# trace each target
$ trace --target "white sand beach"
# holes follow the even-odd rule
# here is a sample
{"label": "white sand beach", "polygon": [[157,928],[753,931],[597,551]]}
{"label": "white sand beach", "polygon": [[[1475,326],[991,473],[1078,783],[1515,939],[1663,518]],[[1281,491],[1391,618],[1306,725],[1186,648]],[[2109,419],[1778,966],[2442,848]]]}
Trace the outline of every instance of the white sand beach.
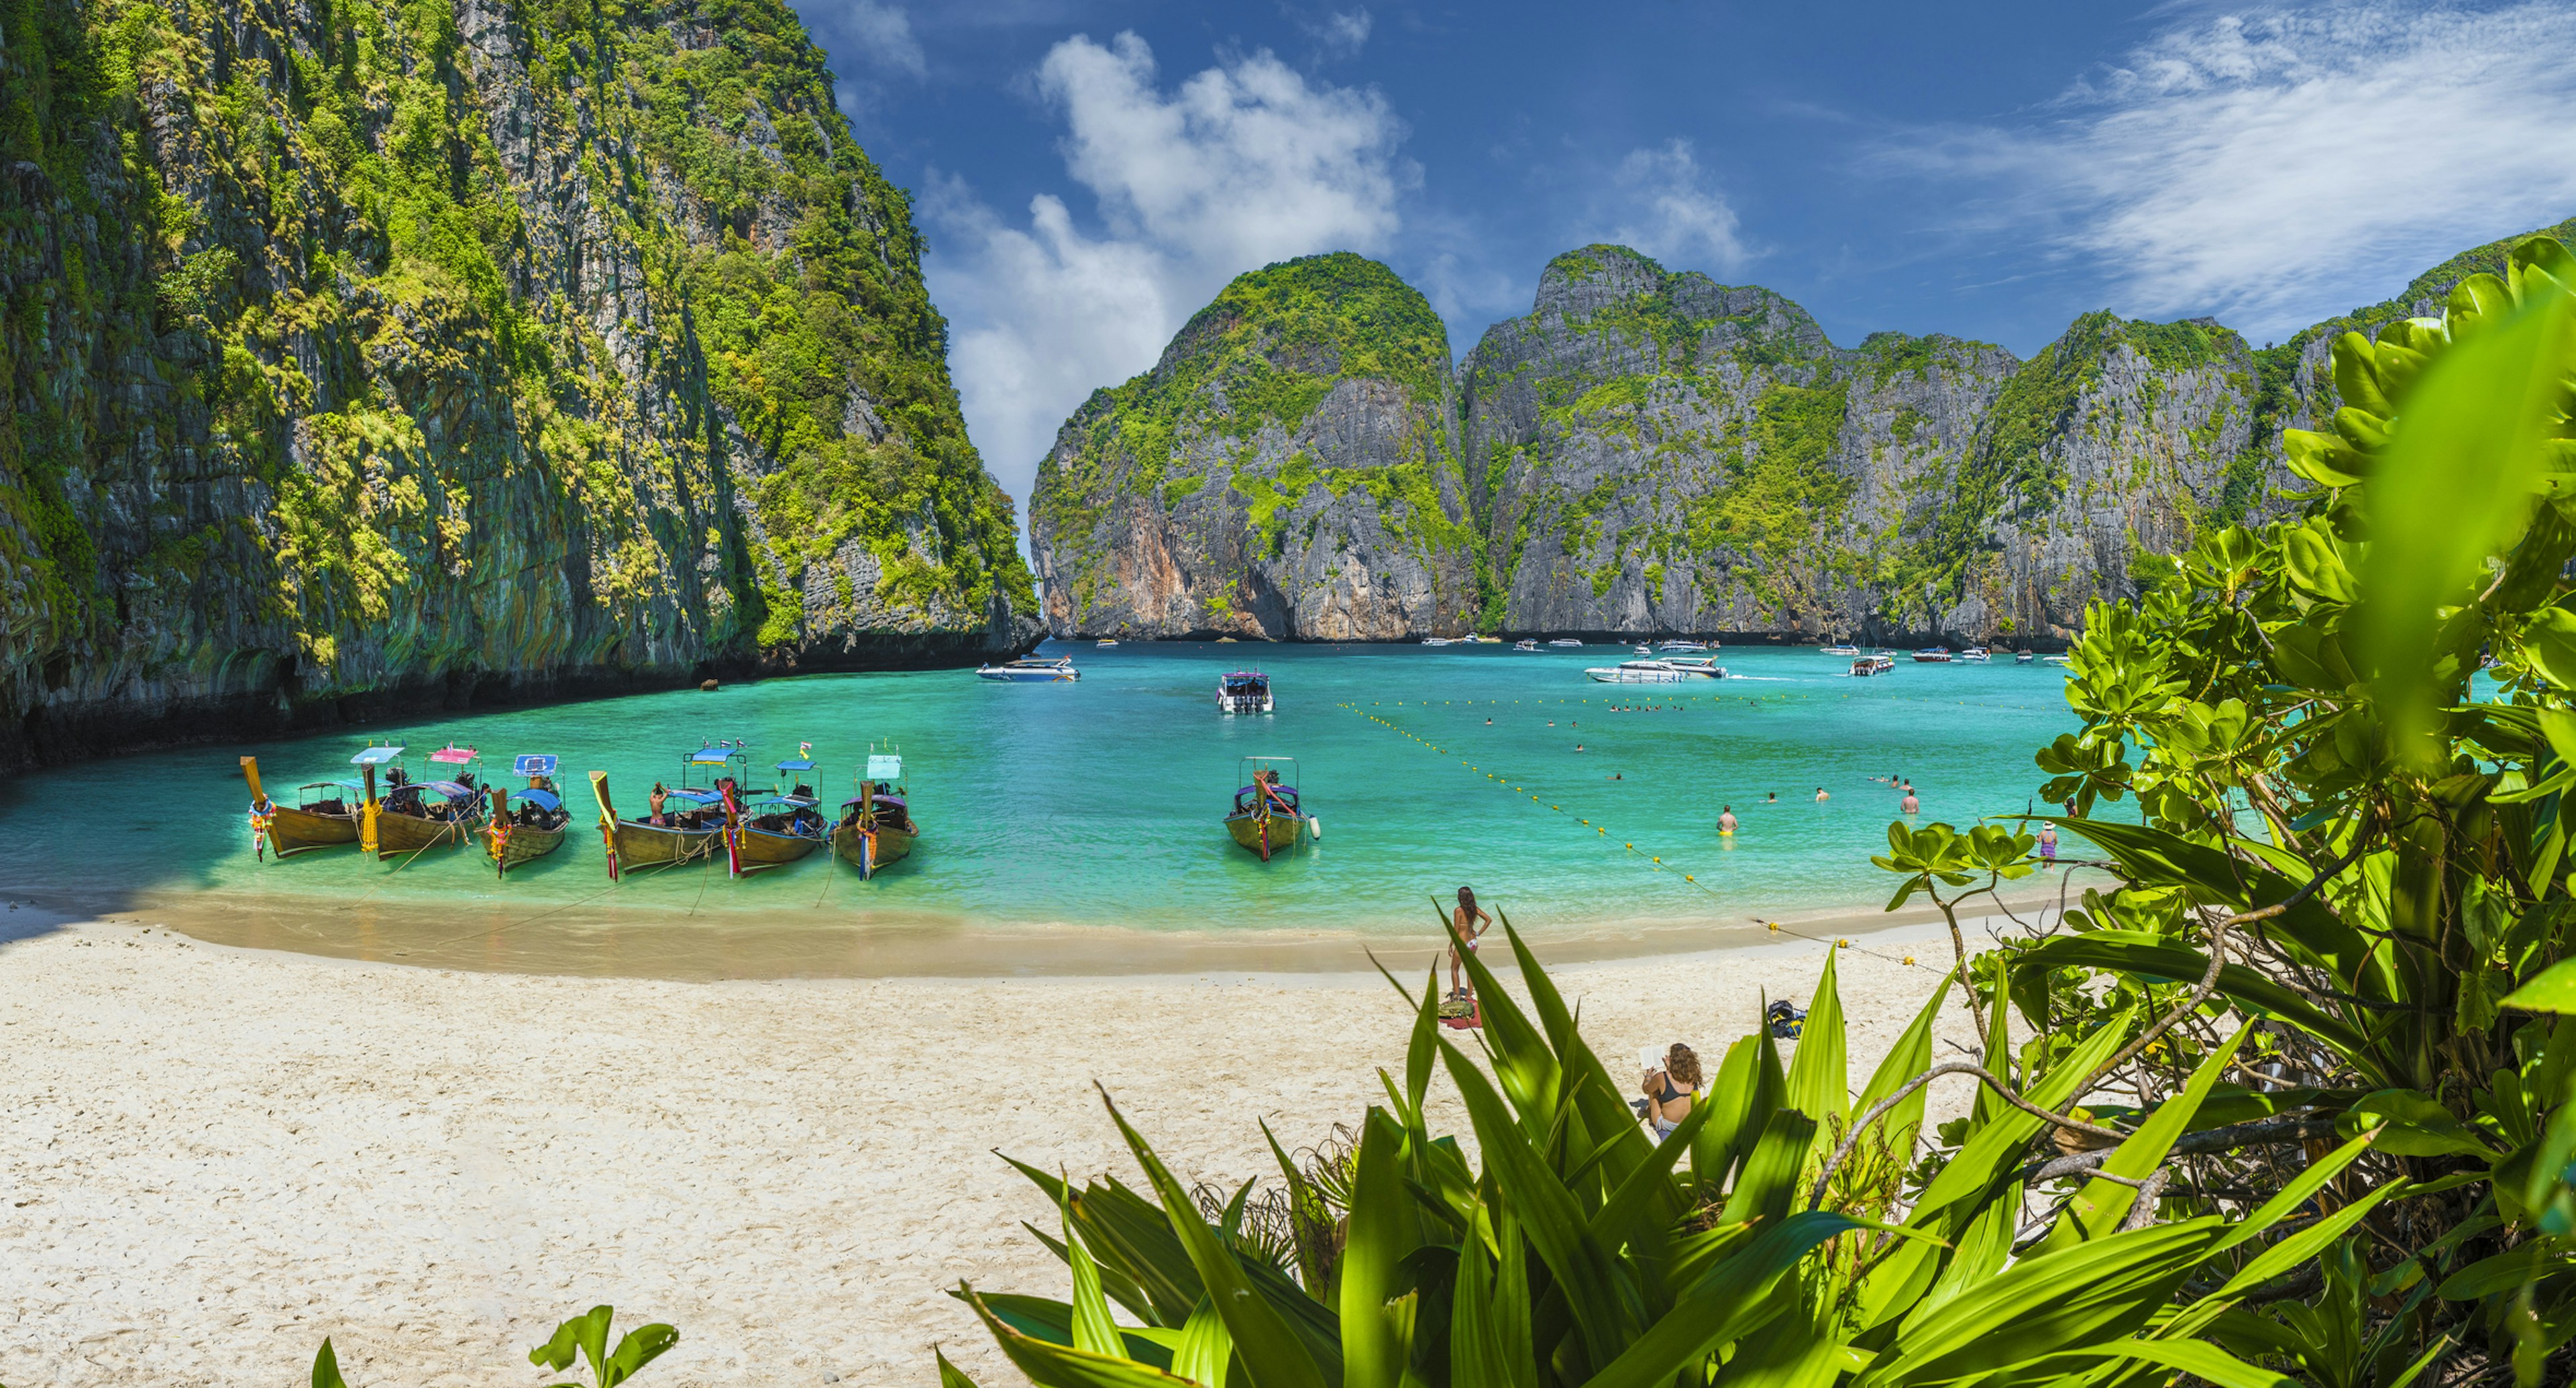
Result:
{"label": "white sand beach", "polygon": [[[1063,1296],[1064,1270],[1017,1225],[1053,1209],[991,1150],[1076,1174],[1136,1174],[1092,1087],[1104,1085],[1184,1178],[1233,1182],[1273,1170],[1257,1122],[1296,1147],[1381,1098],[1377,1067],[1400,1067],[1410,1014],[1375,974],[1197,974],[1117,978],[674,981],[471,973],[229,948],[127,923],[45,923],[22,911],[0,926],[0,1381],[14,1388],[298,1383],[326,1334],[352,1384],[534,1384],[525,1354],[563,1315],[608,1301],[624,1323],[673,1322],[681,1343],[637,1380],[644,1384],[931,1384],[934,1342],[988,1386],[1017,1382],[949,1289],[959,1282]],[[1710,1056],[1753,1025],[1760,994],[1806,1000],[1824,948],[1788,938],[1722,953],[1570,964],[1556,974],[1605,1058],[1686,1038]],[[1856,1083],[1876,1064],[1938,977],[1881,955],[1947,963],[1947,935],[1919,924],[1860,938],[1839,966]],[[1429,942],[1389,956],[1414,978],[1433,955]],[[1935,1088],[1936,1117],[1964,1110],[1965,1088]],[[1954,1005],[1948,1035],[1972,1034]]]}

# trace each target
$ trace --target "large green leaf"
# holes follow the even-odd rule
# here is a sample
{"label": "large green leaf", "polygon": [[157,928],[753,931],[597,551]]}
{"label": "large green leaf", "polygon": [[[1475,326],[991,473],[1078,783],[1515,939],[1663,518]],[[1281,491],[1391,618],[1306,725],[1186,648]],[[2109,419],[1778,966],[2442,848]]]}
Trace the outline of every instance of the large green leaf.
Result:
{"label": "large green leaf", "polygon": [[[1931,1068],[1933,1053],[1933,1033],[1941,1007],[1955,978],[1951,972],[1942,972],[1935,989],[1877,1067],[1857,1100],[1856,1111],[1865,1115],[1912,1078]],[[1928,1098],[1926,1088],[1918,1088],[1879,1121],[1888,1151],[1901,1154],[1911,1151],[1911,1135],[1920,1128]]]}
{"label": "large green leaf", "polygon": [[[989,1312],[1024,1335],[1069,1347],[1073,1346],[1073,1307],[1067,1302],[1027,1295],[1003,1293],[978,1293]],[[1118,1352],[1126,1358],[1154,1367],[1167,1367],[1170,1359],[1169,1349],[1154,1338],[1177,1333],[1153,1328],[1120,1327],[1121,1344]],[[963,1299],[962,1291],[952,1291],[950,1295]]]}
{"label": "large green leaf", "polygon": [[1758,1080],[1760,1048],[1754,1036],[1744,1036],[1731,1045],[1694,1106],[1695,1113],[1704,1111],[1707,1116],[1692,1138],[1690,1150],[1694,1179],[1704,1198],[1721,1190],[1728,1172],[1760,1133],[1754,1114],[1760,1097]]}
{"label": "large green leaf", "polygon": [[[1003,1159],[1031,1180],[1054,1201],[1071,1200],[1073,1216],[1095,1258],[1102,1260],[1103,1287],[1141,1320],[1156,1326],[1179,1326],[1206,1289],[1162,1211],[1113,1180],[1098,1180],[1079,1193],[1054,1175],[1005,1155]],[[1070,1261],[1070,1250],[1049,1240],[1060,1256]]]}
{"label": "large green leaf", "polygon": [[[2203,951],[2160,936],[2126,930],[2102,930],[2058,936],[2012,955],[2014,972],[2074,966],[2125,972],[2155,981],[2197,984],[2208,972],[2209,958]],[[2357,1028],[2249,968],[2231,963],[2220,969],[2217,992],[2244,1007],[2296,1026],[2339,1050],[2360,1069],[2375,1070],[2377,1059],[2370,1038]]]}
{"label": "large green leaf", "polygon": [[1818,1141],[1836,1141],[1850,1118],[1845,1029],[1836,983],[1836,958],[1839,951],[1829,951],[1788,1071],[1785,1104],[1816,1121]]}
{"label": "large green leaf", "polygon": [[[1497,912],[1517,964],[1526,992],[1553,1048],[1563,1084],[1570,1088],[1589,1133],[1608,1141],[1608,1150],[1598,1155],[1605,1181],[1615,1185],[1647,1158],[1654,1144],[1637,1123],[1623,1096],[1631,1092],[1631,1085],[1614,1076],[1582,1038],[1574,1016],[1541,963],[1509,921],[1508,914]],[[1669,1203],[1663,1209],[1668,1217],[1679,1210]]]}
{"label": "large green leaf", "polygon": [[959,1295],[982,1319],[1006,1358],[1038,1388],[1186,1388],[1189,1382],[1152,1367],[1116,1357],[1097,1354],[1026,1336],[991,1312],[980,1296],[961,1284]]}
{"label": "large green leaf", "polygon": [[1123,1344],[1111,1315],[1096,1265],[1073,1228],[1070,1196],[1060,1203],[1063,1239],[1072,1273],[1071,1332],[1073,1347],[1087,1352],[1112,1356],[1123,1356]]}
{"label": "large green leaf", "polygon": [[1557,1109],[1560,1096],[1560,1068],[1542,1033],[1519,1008],[1475,950],[1467,950],[1444,914],[1442,918],[1476,991],[1483,1026],[1479,1037],[1491,1054],[1495,1076],[1524,1125],[1531,1125],[1531,1137],[1541,1137]]}
{"label": "large green leaf", "polygon": [[1203,1300],[1193,1311],[1178,1335],[1172,1354],[1172,1367],[1176,1376],[1190,1379],[1205,1388],[1225,1388],[1233,1352],[1232,1342],[1222,1317],[1211,1302]]}
{"label": "large green leaf", "polygon": [[2576,957],[2554,964],[2507,995],[2498,1005],[2506,1009],[2563,1014],[2576,1012]]}
{"label": "large green leaf", "polygon": [[2101,1175],[2091,1180],[2070,1200],[2041,1248],[2047,1252],[2114,1231],[2134,1207],[2138,1192],[2137,1186],[2106,1178],[2125,1177],[2130,1182],[2141,1181],[2163,1164],[2174,1142],[2188,1130],[2198,1108],[2228,1069],[2252,1028],[2250,1022],[2205,1056],[2182,1092],[2160,1104],[2099,1168]]}
{"label": "large green leaf", "polygon": [[1188,1192],[1167,1169],[1150,1146],[1104,1094],[1109,1113],[1157,1193],[1170,1228],[1182,1244],[1242,1358],[1252,1388],[1322,1388],[1339,1377],[1339,1355],[1333,1355],[1330,1379],[1269,1297],[1256,1287],[1251,1272],[1202,1220]]}
{"label": "large green leaf", "polygon": [[2568,295],[2536,276],[2521,308],[2442,353],[2399,398],[2395,435],[2366,491],[2372,545],[2364,566],[2361,636],[2385,719],[2425,758],[2436,756],[2428,738],[2436,709],[2470,672],[2436,646],[2437,609],[2468,600],[2470,578],[2528,521],[2534,482],[2541,472],[2570,354]]}
{"label": "large green leaf", "polygon": [[1410,1353],[1407,1338],[1388,1310],[1387,1303],[1401,1292],[1403,1261],[1423,1243],[1417,1206],[1402,1182],[1403,1131],[1381,1110],[1372,1107],[1364,1120],[1334,1293],[1339,1315],[1344,1382],[1350,1388],[1398,1388]]}
{"label": "large green leaf", "polygon": [[[2286,901],[2305,885],[2278,872],[2255,867],[2219,848],[2193,842],[2152,826],[2081,818],[2042,816],[2098,844],[2134,879],[2145,884],[2185,887],[2205,903],[2242,911]],[[2350,984],[2361,961],[2371,955],[2372,941],[2341,920],[2313,895],[2259,928],[2299,945],[2313,962]],[[2257,847],[2251,840],[2235,841],[2250,852]]]}
{"label": "large green leaf", "polygon": [[1776,1110],[1744,1165],[1744,1169],[1719,1216],[1721,1224],[1738,1224],[1756,1220],[1775,1222],[1786,1214],[1798,1195],[1797,1181],[1806,1166],[1818,1126],[1811,1117],[1791,1107]]}
{"label": "large green leaf", "polygon": [[[948,1361],[938,1347],[934,1345],[934,1358],[939,1376],[940,1388],[978,1388],[971,1378]],[[323,1388],[318,1382],[315,1388]]]}
{"label": "large green leaf", "polygon": [[2004,1385],[2044,1385],[2068,1383],[2074,1372],[2089,1363],[2105,1360],[2135,1360],[2182,1373],[2220,1388],[2305,1388],[2299,1380],[2244,1362],[2216,1346],[2197,1340],[2144,1339],[2123,1341],[2070,1354],[2050,1356],[2013,1365],[1979,1381],[1979,1388],[2000,1388]]}
{"label": "large green leaf", "polygon": [[1782,1276],[1815,1248],[1846,1231],[1883,1228],[1833,1211],[1800,1212],[1764,1229],[1740,1251],[1709,1270],[1683,1290],[1675,1305],[1596,1375],[1585,1381],[1586,1388],[1665,1388],[1683,1371],[1784,1313],[1796,1313],[1801,1305],[1801,1288]]}

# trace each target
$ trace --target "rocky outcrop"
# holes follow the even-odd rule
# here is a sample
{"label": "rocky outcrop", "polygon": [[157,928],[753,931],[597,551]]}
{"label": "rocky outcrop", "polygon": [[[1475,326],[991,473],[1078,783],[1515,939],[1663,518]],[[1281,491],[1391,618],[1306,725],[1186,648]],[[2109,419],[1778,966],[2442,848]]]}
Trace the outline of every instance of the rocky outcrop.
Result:
{"label": "rocky outcrop", "polygon": [[1342,253],[1282,263],[1240,277],[1181,331],[1152,371],[1091,397],[1064,427],[1041,467],[1031,513],[1031,547],[1045,588],[1048,624],[1059,634],[1173,637],[1232,635],[1284,640],[1381,641],[1419,632],[1465,630],[1478,595],[1469,491],[1458,458],[1446,330],[1423,297],[1374,261]]}
{"label": "rocky outcrop", "polygon": [[[1301,491],[1284,538],[1258,487],[1208,501],[1150,468],[1110,465],[1099,441],[1203,350],[1196,321],[1150,375],[1098,395],[1065,427],[1033,499],[1032,544],[1057,634],[1183,635],[1218,630],[1288,639],[1405,639],[1463,631],[2051,643],[2068,638],[2090,599],[2131,594],[2156,558],[2187,546],[2203,526],[2259,518],[2291,480],[2279,460],[2278,434],[2331,413],[2331,337],[2430,310],[2461,276],[2502,263],[2508,241],[2437,266],[2396,298],[2260,351],[2209,319],[2157,324],[2088,313],[2028,362],[1987,343],[1886,333],[1838,348],[1800,306],[1765,289],[1725,286],[1613,245],[1568,252],[1545,268],[1531,313],[1490,328],[1451,379],[1426,366],[1413,396],[1442,395],[1424,435],[1438,522],[1403,526],[1405,545],[1376,544],[1341,490]],[[1284,477],[1301,455],[1299,434],[1236,445],[1258,477]],[[1212,585],[1236,585],[1221,622],[1206,619]],[[1372,621],[1341,620],[1359,594],[1376,595]],[[1453,468],[1465,505],[1449,503]]]}
{"label": "rocky outcrop", "polygon": [[944,365],[945,329],[923,292],[909,207],[851,140],[818,53],[775,0],[707,9],[685,0],[579,16],[505,0],[369,9],[268,0],[152,5],[42,0],[0,30],[0,377],[12,396],[0,443],[0,764],[420,706],[665,684],[699,671],[959,661],[1035,638],[1035,598],[1003,497],[969,447]]}

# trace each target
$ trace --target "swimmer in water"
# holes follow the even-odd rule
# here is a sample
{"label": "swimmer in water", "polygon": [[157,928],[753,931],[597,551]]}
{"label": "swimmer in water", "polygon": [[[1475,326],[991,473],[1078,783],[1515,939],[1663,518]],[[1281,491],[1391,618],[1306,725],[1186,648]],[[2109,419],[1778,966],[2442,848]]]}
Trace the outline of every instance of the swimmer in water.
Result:
{"label": "swimmer in water", "polygon": [[1574,750],[1579,754],[1585,750],[1583,745],[1578,743]]}
{"label": "swimmer in water", "polygon": [[1732,837],[1739,826],[1730,806],[1723,806],[1717,825],[1722,836]]}
{"label": "swimmer in water", "polygon": [[1906,792],[1901,802],[1901,812],[1908,815],[1919,813],[1920,809],[1919,800],[1910,787]]}
{"label": "swimmer in water", "polygon": [[1766,804],[1777,804],[1777,799],[1776,792],[1766,794]]}
{"label": "swimmer in water", "polygon": [[1830,798],[1828,793],[1823,787],[1819,786],[1816,790],[1814,799],[1818,802],[1823,802]]}

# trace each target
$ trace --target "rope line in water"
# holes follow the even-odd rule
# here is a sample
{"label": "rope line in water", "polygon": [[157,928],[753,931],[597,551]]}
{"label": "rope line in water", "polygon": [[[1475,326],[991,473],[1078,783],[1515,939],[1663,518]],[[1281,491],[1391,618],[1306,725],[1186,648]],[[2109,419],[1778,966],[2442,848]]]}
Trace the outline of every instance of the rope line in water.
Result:
{"label": "rope line in water", "polygon": [[[1849,938],[1816,936],[1772,920],[1753,917],[1772,933],[1785,934],[1838,949],[1852,950],[1893,963],[1940,972],[1947,972],[1918,962],[1913,955],[1895,955],[1853,943]],[[1483,776],[1490,782],[1519,794],[1561,817],[1573,818],[1581,826],[1594,828],[1598,839],[1607,840],[1607,828],[1571,813],[1499,775],[1460,757],[1458,764]],[[1638,849],[1633,841],[1622,841],[1621,847],[1629,856],[1646,860],[1644,864],[1651,871],[1679,876],[1682,882],[1716,900],[1724,899],[1695,875],[1666,864],[1661,856]],[[1343,707],[1443,757],[1456,757],[1456,750],[1437,744],[1351,703],[1343,703]]]}

